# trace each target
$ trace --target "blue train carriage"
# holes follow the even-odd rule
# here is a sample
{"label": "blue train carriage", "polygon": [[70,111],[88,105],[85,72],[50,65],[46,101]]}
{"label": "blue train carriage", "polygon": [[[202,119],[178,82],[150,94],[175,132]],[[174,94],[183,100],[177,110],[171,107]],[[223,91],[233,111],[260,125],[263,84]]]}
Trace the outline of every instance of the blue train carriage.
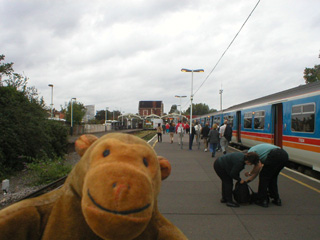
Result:
{"label": "blue train carriage", "polygon": [[291,161],[296,162],[311,167],[315,170],[320,171],[320,116],[319,112],[320,104],[320,82],[304,85],[274,94],[234,106],[229,108],[224,111],[225,118],[233,118],[233,134],[232,143],[244,146],[249,147],[262,143],[270,143],[281,147],[287,151]]}
{"label": "blue train carriage", "polygon": [[283,125],[282,146],[288,153],[292,161],[314,168],[312,169],[320,172],[320,83],[310,88],[306,93],[292,97],[285,102],[283,102]]}

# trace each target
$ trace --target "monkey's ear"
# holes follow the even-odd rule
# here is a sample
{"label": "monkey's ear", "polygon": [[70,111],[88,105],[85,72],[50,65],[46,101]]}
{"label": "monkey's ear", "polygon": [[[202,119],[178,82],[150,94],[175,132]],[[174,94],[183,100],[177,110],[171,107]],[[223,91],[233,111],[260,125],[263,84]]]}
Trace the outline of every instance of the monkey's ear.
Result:
{"label": "monkey's ear", "polygon": [[75,149],[77,153],[81,156],[83,156],[86,151],[91,145],[92,143],[98,139],[97,137],[91,134],[85,134],[87,135],[82,135],[76,140],[75,145]]}
{"label": "monkey's ear", "polygon": [[158,156],[158,160],[160,164],[161,172],[161,179],[163,180],[165,179],[170,175],[171,171],[171,165],[167,159],[161,156]]}

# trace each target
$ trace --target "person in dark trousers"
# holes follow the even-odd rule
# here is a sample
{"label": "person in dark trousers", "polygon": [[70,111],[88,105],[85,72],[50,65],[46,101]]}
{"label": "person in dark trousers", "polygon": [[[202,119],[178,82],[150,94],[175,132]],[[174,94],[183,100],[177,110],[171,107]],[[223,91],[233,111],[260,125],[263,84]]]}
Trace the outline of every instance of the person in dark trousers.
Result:
{"label": "person in dark trousers", "polygon": [[225,203],[229,207],[239,207],[240,205],[233,201],[232,193],[233,187],[233,179],[237,180],[242,184],[246,182],[249,182],[253,179],[249,177],[246,181],[240,178],[240,172],[244,169],[245,165],[255,165],[259,163],[259,157],[256,153],[250,152],[252,153],[233,152],[235,153],[230,153],[222,156],[217,159],[214,163],[214,169],[217,174],[222,182],[222,197],[220,201],[221,203]]}
{"label": "person in dark trousers", "polygon": [[232,137],[232,130],[233,132],[231,125],[227,123],[224,133],[224,136],[228,142],[229,143],[231,141]]}
{"label": "person in dark trousers", "polygon": [[162,131],[163,135],[164,135],[166,131],[166,127],[165,123],[163,123],[162,128],[163,133]]}
{"label": "person in dark trousers", "polygon": [[196,134],[194,124],[192,123],[190,131],[192,132],[190,132],[189,141],[189,150],[192,150],[192,147],[195,134]]}
{"label": "person in dark trousers", "polygon": [[208,135],[210,130],[209,125],[209,123],[206,123],[204,127],[201,129],[201,133],[204,143],[204,147],[205,147],[204,151],[207,152],[208,146]]}
{"label": "person in dark trousers", "polygon": [[173,140],[175,132],[175,123],[172,122],[170,125],[169,130],[170,138],[172,144],[173,142]]}
{"label": "person in dark trousers", "polygon": [[156,130],[157,130],[158,142],[162,142],[162,134],[163,130],[160,123],[158,123],[158,126]]}
{"label": "person in dark trousers", "polygon": [[[260,168],[255,168],[250,172],[244,174],[247,176],[252,176],[255,178],[259,173],[259,178],[258,194],[256,204],[263,207],[268,207],[269,201],[269,197],[273,199],[272,201],[275,205],[280,206],[283,204],[279,196],[278,187],[278,176],[280,172],[284,167],[287,163],[289,159],[287,152],[279,147],[271,144],[259,144],[248,149],[248,153],[254,153],[258,154],[260,161]],[[260,175],[259,171],[262,166],[260,173]]]}
{"label": "person in dark trousers", "polygon": [[208,136],[209,148],[210,152],[212,153],[212,157],[215,157],[216,149],[219,142],[220,141],[219,136],[218,125],[216,124],[214,124],[209,132]]}

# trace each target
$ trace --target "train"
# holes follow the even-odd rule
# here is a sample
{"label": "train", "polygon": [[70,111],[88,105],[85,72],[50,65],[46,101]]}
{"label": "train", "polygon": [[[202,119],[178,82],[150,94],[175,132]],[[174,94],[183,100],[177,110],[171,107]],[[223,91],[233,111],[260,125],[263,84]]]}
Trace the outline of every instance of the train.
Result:
{"label": "train", "polygon": [[311,168],[315,171],[320,172],[320,81],[303,85],[246,102],[212,113],[194,118],[194,121],[198,121],[202,126],[209,122],[209,127],[215,123],[220,126],[227,119],[233,130],[233,135],[230,144],[240,147],[244,147],[248,148],[258,144],[265,143],[273,144],[282,148],[289,154],[290,162],[296,165],[294,167],[306,167]]}

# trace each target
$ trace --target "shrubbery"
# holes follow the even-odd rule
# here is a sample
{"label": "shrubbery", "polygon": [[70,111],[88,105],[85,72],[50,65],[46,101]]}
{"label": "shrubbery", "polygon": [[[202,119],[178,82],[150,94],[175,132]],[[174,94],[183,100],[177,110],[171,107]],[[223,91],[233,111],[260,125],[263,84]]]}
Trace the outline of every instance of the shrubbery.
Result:
{"label": "shrubbery", "polygon": [[47,114],[40,102],[36,99],[28,96],[24,91],[18,91],[14,86],[8,86],[4,87],[0,87],[0,165],[2,168],[1,175],[5,175],[5,173],[11,170],[18,170],[23,168],[23,163],[30,159],[40,159],[58,157],[62,157],[66,153],[67,147],[67,142],[68,130],[63,124],[47,119]]}
{"label": "shrubbery", "polygon": [[27,175],[33,179],[28,179],[32,185],[38,185],[47,184],[55,180],[65,176],[68,175],[72,168],[72,164],[66,164],[64,160],[61,158],[55,158],[54,160],[48,159],[39,160],[35,159],[29,163],[26,164],[26,169],[31,172],[29,173],[31,174]]}

